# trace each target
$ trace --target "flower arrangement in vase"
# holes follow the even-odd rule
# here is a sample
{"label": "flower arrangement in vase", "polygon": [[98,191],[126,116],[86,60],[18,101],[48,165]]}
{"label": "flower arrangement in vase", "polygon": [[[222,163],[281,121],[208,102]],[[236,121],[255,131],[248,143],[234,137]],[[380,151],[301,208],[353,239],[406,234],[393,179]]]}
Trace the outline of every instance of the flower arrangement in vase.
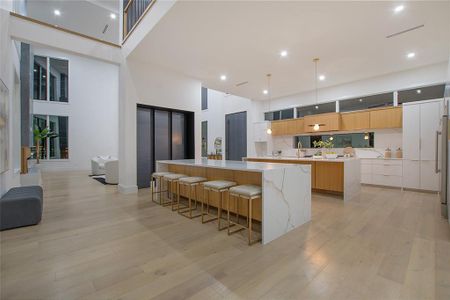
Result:
{"label": "flower arrangement in vase", "polygon": [[[337,158],[337,153],[331,150],[333,149],[334,145],[331,140],[326,140],[328,141],[319,140],[321,141],[313,141],[313,144],[315,148],[322,148],[322,150],[320,154],[320,157],[324,157],[323,156],[329,159],[333,159]],[[316,157],[317,157],[317,155],[313,155]]]}

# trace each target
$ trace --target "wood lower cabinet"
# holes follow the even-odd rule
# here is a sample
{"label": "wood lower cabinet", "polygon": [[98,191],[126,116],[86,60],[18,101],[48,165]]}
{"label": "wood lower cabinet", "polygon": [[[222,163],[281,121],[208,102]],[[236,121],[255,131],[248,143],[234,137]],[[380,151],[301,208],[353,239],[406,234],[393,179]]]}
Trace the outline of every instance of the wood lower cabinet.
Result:
{"label": "wood lower cabinet", "polygon": [[378,109],[369,111],[370,115],[370,129],[375,129],[398,128],[402,128],[402,107],[389,107],[391,108]]}
{"label": "wood lower cabinet", "polygon": [[357,112],[341,113],[341,130],[355,130],[368,129],[370,126],[370,114],[367,110],[362,112]]}
{"label": "wood lower cabinet", "polygon": [[340,162],[321,162],[317,161],[319,162],[315,162],[315,189],[327,191],[340,192],[341,194],[344,190],[344,163]]}
{"label": "wood lower cabinet", "polygon": [[291,135],[295,135],[304,133],[304,122],[303,118],[300,118],[296,119],[282,120],[276,121],[272,121],[271,125],[272,133],[273,136]]}

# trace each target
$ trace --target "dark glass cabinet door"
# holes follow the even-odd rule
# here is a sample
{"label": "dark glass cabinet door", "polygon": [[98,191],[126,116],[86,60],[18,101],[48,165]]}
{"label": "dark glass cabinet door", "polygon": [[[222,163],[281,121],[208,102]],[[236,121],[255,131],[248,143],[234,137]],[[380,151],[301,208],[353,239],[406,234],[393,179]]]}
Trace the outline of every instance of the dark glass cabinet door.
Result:
{"label": "dark glass cabinet door", "polygon": [[154,126],[155,142],[154,146],[155,150],[155,161],[160,160],[166,160],[171,159],[171,136],[170,131],[171,133],[170,122],[170,112],[166,111],[158,110],[154,110]]}
{"label": "dark glass cabinet door", "polygon": [[185,115],[181,113],[172,113],[172,159],[184,159],[186,156],[186,124]]}
{"label": "dark glass cabinet door", "polygon": [[246,112],[240,112],[238,113],[230,114],[226,115],[225,122],[225,133],[226,139],[225,143],[226,155],[226,160],[236,160],[240,161],[242,158],[247,156],[247,121]]}

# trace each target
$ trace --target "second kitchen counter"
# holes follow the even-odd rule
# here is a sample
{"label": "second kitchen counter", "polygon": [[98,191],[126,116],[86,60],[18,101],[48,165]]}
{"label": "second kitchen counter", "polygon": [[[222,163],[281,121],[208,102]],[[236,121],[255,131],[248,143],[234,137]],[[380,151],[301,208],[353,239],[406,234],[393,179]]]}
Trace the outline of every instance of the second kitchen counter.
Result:
{"label": "second kitchen counter", "polygon": [[287,164],[306,164],[311,166],[311,174],[312,190],[316,192],[321,192],[337,194],[343,196],[343,200],[346,201],[358,195],[359,195],[361,183],[360,163],[360,159],[356,158],[321,159],[307,158],[294,158],[284,157],[280,158],[262,157],[248,157],[243,160],[254,162],[280,163]]}

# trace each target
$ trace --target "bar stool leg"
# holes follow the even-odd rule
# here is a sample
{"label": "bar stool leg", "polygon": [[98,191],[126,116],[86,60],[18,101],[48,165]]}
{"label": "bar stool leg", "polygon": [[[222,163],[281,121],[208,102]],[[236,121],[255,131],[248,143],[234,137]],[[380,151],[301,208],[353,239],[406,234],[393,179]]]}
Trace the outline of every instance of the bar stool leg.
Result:
{"label": "bar stool leg", "polygon": [[248,213],[249,217],[248,236],[248,244],[251,245],[252,237],[252,199],[253,198],[249,197],[248,202]]}
{"label": "bar stool leg", "polygon": [[189,185],[188,201],[189,213],[189,218],[192,218],[192,213],[191,198],[192,185]]}

